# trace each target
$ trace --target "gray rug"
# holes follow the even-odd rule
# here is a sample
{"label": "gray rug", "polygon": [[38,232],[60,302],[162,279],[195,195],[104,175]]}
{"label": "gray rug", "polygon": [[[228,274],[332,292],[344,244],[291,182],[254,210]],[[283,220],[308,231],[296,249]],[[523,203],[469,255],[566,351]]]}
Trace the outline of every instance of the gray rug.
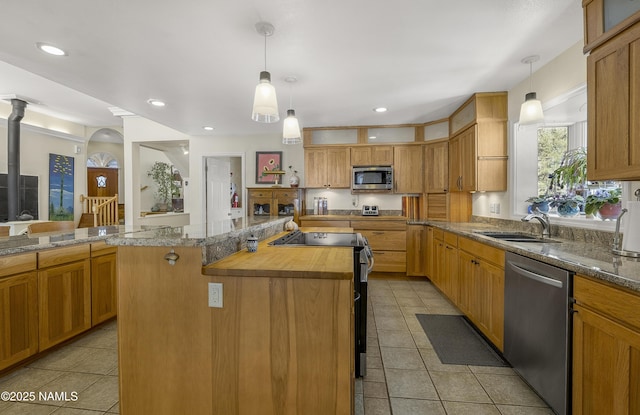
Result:
{"label": "gray rug", "polygon": [[415,314],[434,348],[439,358],[443,364],[486,366],[509,366],[470,325],[463,316],[451,315],[423,314]]}

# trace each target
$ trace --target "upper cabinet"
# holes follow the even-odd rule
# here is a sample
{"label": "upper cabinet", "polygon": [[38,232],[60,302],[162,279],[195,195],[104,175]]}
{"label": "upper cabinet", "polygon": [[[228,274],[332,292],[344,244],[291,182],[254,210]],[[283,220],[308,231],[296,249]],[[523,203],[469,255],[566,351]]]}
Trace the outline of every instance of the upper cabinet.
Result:
{"label": "upper cabinet", "polygon": [[387,165],[393,165],[393,146],[381,145],[368,145],[364,146],[351,147],[351,166],[364,166]]}
{"label": "upper cabinet", "polygon": [[424,169],[425,193],[446,193],[449,185],[448,180],[448,148],[449,144],[447,140],[428,143],[424,146]]}
{"label": "upper cabinet", "polygon": [[[587,37],[605,31],[593,43],[590,38],[587,44],[591,46],[587,62],[588,118],[588,179],[593,181],[598,180],[640,180],[640,119],[636,116],[640,111],[640,27],[640,11],[622,20],[611,30],[616,36],[610,36],[604,25],[608,1],[604,0],[595,0],[583,3]],[[633,5],[640,2],[625,2]],[[617,2],[611,2],[610,8]],[[628,25],[629,21],[636,24]]]}
{"label": "upper cabinet", "polygon": [[584,51],[588,52],[601,45],[639,21],[640,21],[640,2],[632,0],[583,0],[582,3],[584,14],[584,40],[585,44]]}
{"label": "upper cabinet", "polygon": [[473,96],[455,112],[450,119],[450,126],[451,138],[449,142],[449,190],[470,192],[479,191],[507,191],[507,92],[498,93],[478,93]]}
{"label": "upper cabinet", "polygon": [[418,194],[423,192],[423,158],[422,147],[419,145],[408,145],[404,146],[394,146],[394,193],[414,193]]}
{"label": "upper cabinet", "polygon": [[310,188],[350,188],[351,184],[350,175],[350,147],[328,147],[326,148],[317,148],[305,149],[305,172],[306,174],[305,187]]}

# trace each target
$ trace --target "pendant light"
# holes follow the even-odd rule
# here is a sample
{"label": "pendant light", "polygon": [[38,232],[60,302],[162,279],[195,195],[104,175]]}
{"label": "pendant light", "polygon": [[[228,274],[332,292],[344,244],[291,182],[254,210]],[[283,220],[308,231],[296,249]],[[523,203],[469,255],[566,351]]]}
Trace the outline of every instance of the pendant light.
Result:
{"label": "pendant light", "polygon": [[295,115],[295,111],[292,107],[292,85],[297,82],[297,78],[290,76],[284,79],[290,86],[290,103],[289,108],[287,111],[287,116],[283,123],[283,137],[282,144],[297,144],[301,143],[301,136],[299,124],[298,120]]}
{"label": "pendant light", "polygon": [[[520,125],[526,125],[538,123],[544,119],[542,108],[541,101],[537,99],[535,92],[529,92],[525,96],[525,102],[521,105],[520,117],[519,121]],[[532,63],[539,60],[539,55],[533,55],[524,58],[521,62],[530,65],[530,74],[529,78],[530,82],[530,91],[532,90]]]}
{"label": "pendant light", "polygon": [[254,121],[266,123],[273,123],[279,121],[279,117],[276,93],[274,86],[271,83],[271,78],[270,74],[266,69],[266,47],[267,37],[272,35],[274,31],[274,26],[267,22],[258,22],[255,26],[256,30],[260,35],[264,36],[265,44],[264,50],[265,70],[260,72],[260,81],[255,90],[252,117]]}

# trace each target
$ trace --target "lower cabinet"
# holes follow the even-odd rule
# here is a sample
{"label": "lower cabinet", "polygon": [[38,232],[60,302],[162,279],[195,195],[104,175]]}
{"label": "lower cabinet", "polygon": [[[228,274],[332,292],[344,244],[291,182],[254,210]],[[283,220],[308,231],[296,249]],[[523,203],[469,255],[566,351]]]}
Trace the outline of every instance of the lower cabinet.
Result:
{"label": "lower cabinet", "polygon": [[38,326],[37,291],[36,253],[9,256],[0,258],[0,371],[38,352]]}
{"label": "lower cabinet", "polygon": [[89,256],[90,252],[89,243],[65,248],[53,249],[39,252],[38,288],[39,326],[40,351],[47,349],[84,331],[91,327],[91,269]]}
{"label": "lower cabinet", "polygon": [[351,220],[351,226],[355,232],[359,232],[366,237],[373,252],[374,258],[373,272],[392,272],[405,273],[407,268],[406,259],[406,244],[407,240],[406,231],[406,223],[402,221],[392,221],[378,220],[374,221],[358,220]]}
{"label": "lower cabinet", "polygon": [[117,312],[117,246],[107,246],[105,242],[91,243],[91,324],[94,326],[111,318],[116,316]]}
{"label": "lower cabinet", "polygon": [[573,415],[594,414],[628,415],[640,413],[640,312],[640,295],[581,276],[577,274],[574,279],[574,295],[576,302],[574,306],[573,324]]}
{"label": "lower cabinet", "polygon": [[459,248],[460,252],[459,259],[459,300],[456,304],[480,330],[499,350],[503,350],[504,332],[504,251],[466,238],[459,238]]}
{"label": "lower cabinet", "polygon": [[406,276],[419,276],[423,277],[427,275],[427,258],[425,254],[427,243],[427,228],[423,225],[407,225],[406,238],[407,238],[406,247],[406,259],[407,257],[406,272]]}

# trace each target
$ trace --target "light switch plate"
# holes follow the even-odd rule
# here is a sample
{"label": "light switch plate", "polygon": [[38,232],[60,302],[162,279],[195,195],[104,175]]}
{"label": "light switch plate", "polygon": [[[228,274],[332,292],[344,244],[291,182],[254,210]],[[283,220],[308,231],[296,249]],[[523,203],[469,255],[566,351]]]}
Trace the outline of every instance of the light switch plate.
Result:
{"label": "light switch plate", "polygon": [[223,283],[208,283],[208,303],[209,307],[216,308],[223,308]]}

